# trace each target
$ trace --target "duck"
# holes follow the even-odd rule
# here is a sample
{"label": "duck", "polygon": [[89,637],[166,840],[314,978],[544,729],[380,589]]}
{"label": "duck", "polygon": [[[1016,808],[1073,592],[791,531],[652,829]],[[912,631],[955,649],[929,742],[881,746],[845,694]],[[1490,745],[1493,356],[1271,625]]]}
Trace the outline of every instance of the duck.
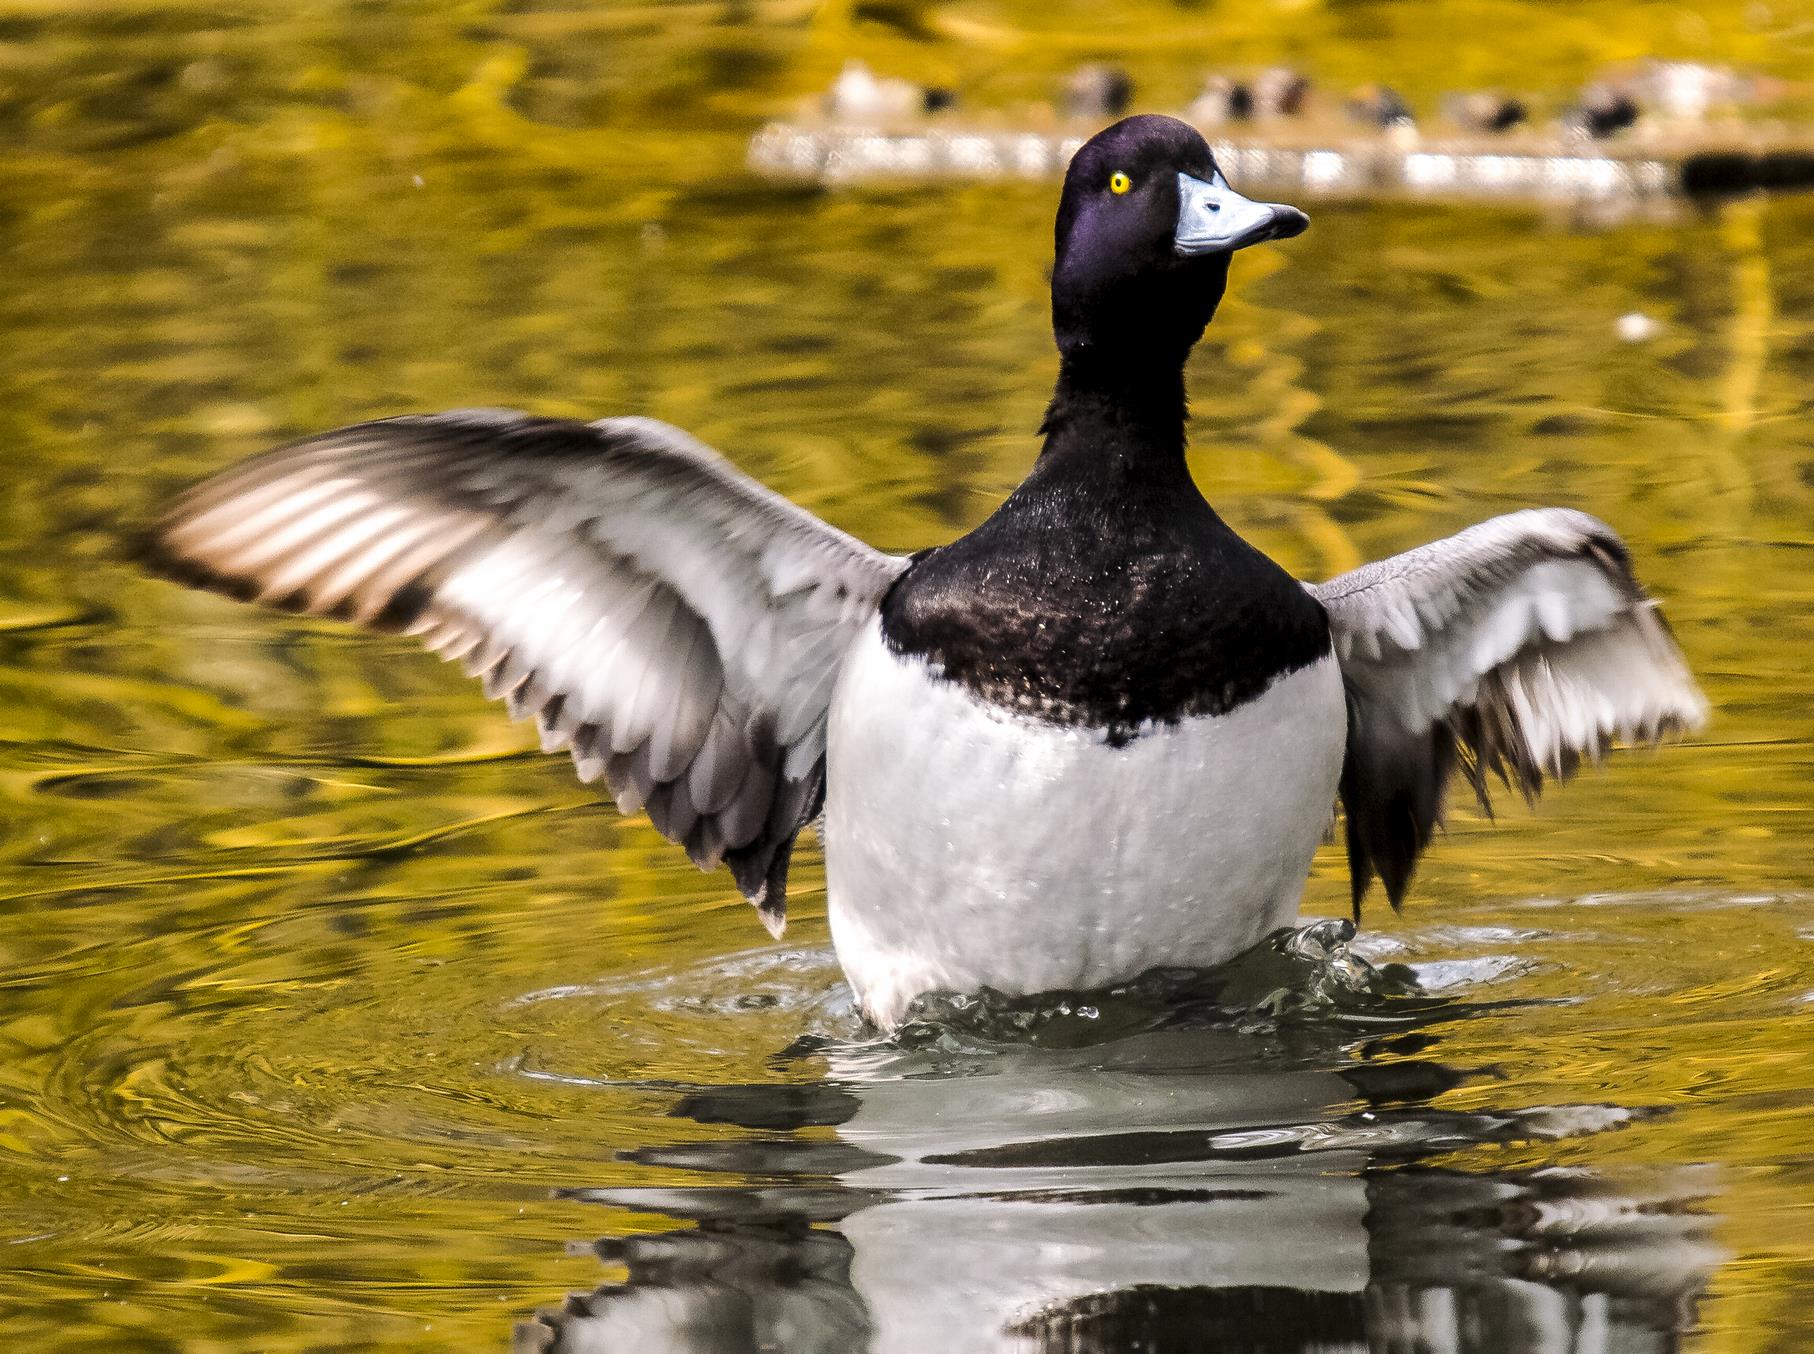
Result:
{"label": "duck", "polygon": [[1071,120],[1094,121],[1118,117],[1127,110],[1133,96],[1133,80],[1123,68],[1109,63],[1090,63],[1078,67],[1067,76],[1059,92],[1059,109],[1062,116]]}
{"label": "duck", "polygon": [[1443,111],[1451,122],[1470,132],[1496,134],[1506,132],[1528,121],[1528,109],[1521,99],[1495,91],[1454,92],[1443,99]]}
{"label": "duck", "polygon": [[1311,90],[1310,80],[1292,67],[1276,66],[1263,69],[1250,80],[1238,80],[1219,73],[1208,76],[1196,99],[1186,109],[1186,119],[1199,127],[1214,127],[1233,122],[1271,121],[1298,117],[1304,113]]}
{"label": "duck", "polygon": [[1347,115],[1354,121],[1383,130],[1416,127],[1416,118],[1408,103],[1397,91],[1387,86],[1374,84],[1361,87],[1352,92],[1346,103]]}
{"label": "duck", "polygon": [[1231,123],[1250,121],[1255,115],[1254,92],[1250,85],[1221,74],[1215,74],[1208,77],[1196,97],[1185,111],[1186,119],[1200,128],[1215,128]]}
{"label": "duck", "polygon": [[1560,123],[1564,134],[1578,139],[1605,140],[1636,125],[1642,114],[1642,108],[1629,92],[1617,85],[1606,81],[1597,81],[1583,88],[1576,102],[1562,113]]}
{"label": "duck", "polygon": [[1157,968],[1212,968],[1295,921],[1311,861],[1341,802],[1355,916],[1375,877],[1398,908],[1458,771],[1485,806],[1494,778],[1531,795],[1621,743],[1649,743],[1703,726],[1708,706],[1619,535],[1595,517],[1561,506],[1523,509],[1320,583],[1302,583],[1231,529],[1196,487],[1186,461],[1186,360],[1217,311],[1237,252],[1304,232],[1304,212],[1237,193],[1199,132],[1180,120],[1143,113],[1091,136],[1070,159],[1055,216],[1050,312],[1060,365],[1030,472],[980,525],[952,542],[905,556],[878,551],[765,487],[684,431],[645,416],[579,421],[487,408],[385,418],[303,439],[222,472],[179,497],[146,532],[147,559],[163,575],[249,601],[413,637],[464,668],[628,814],[638,810],[703,868],[723,868],[775,937],[784,931],[790,857],[809,824],[822,841],[830,937],[861,1013],[890,1032],[925,994],[1104,989]]}
{"label": "duck", "polygon": [[1689,124],[1704,123],[1717,114],[1734,112],[1745,105],[1760,102],[1766,94],[1774,93],[1771,82],[1729,67],[1689,61],[1652,59],[1645,62],[1634,82],[1642,102],[1666,118]]}
{"label": "duck", "polygon": [[940,87],[923,87],[905,79],[876,76],[864,62],[853,59],[847,62],[821,101],[822,112],[832,121],[861,125],[880,125],[908,120],[950,108],[956,101],[956,91]]}
{"label": "duck", "polygon": [[1311,91],[1311,81],[1303,73],[1289,66],[1274,66],[1262,70],[1252,82],[1252,95],[1255,114],[1262,118],[1287,118],[1304,114]]}

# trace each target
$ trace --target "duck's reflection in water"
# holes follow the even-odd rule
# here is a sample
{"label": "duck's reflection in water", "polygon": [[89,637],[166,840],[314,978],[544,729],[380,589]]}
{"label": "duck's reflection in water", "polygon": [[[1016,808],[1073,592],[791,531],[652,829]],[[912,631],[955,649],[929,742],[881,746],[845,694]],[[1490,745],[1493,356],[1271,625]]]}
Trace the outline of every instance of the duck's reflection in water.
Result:
{"label": "duck's reflection in water", "polygon": [[1632,1114],[1611,1106],[1556,1107],[1505,1114],[1440,1112],[1426,1102],[1462,1079],[1444,1066],[1404,1054],[1380,1062],[1216,1029],[1171,1029],[1078,1049],[833,1051],[831,1080],[819,1086],[739,1087],[688,1097],[677,1111],[701,1122],[741,1125],[752,1137],[639,1154],[648,1163],[740,1176],[738,1187],[575,1192],[581,1197],[687,1222],[671,1231],[598,1241],[599,1257],[626,1274],[519,1329],[519,1350],[828,1354],[1030,1354],[1034,1351],[1344,1351],[1622,1354],[1677,1349],[1717,1256],[1703,1204],[1714,1188],[1704,1168],[1621,1173],[1555,1168],[1488,1173],[1423,1165],[1436,1155],[1483,1144],[1552,1140],[1622,1126]]}

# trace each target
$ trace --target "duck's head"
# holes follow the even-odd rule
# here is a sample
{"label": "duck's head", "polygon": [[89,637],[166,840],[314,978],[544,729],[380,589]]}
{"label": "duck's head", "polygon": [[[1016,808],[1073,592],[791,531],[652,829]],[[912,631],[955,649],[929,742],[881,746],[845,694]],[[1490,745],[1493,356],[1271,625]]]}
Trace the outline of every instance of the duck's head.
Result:
{"label": "duck's head", "polygon": [[1181,360],[1203,332],[1225,290],[1230,255],[1247,245],[1295,236],[1308,226],[1308,217],[1294,207],[1248,200],[1228,186],[1204,138],[1188,124],[1163,115],[1138,115],[1118,121],[1086,142],[1070,161],[1056,220],[1056,255],[1052,283],[1054,328],[1059,348],[1067,357],[1092,355]]}

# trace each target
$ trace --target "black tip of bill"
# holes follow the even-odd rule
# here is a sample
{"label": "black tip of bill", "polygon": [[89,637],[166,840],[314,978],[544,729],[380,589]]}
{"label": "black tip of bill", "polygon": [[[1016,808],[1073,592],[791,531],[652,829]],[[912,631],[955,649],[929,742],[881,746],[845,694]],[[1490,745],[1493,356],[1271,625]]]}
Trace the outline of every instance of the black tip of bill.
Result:
{"label": "black tip of bill", "polygon": [[1183,173],[1178,174],[1179,214],[1174,237],[1174,251],[1183,256],[1231,252],[1257,243],[1294,237],[1308,228],[1309,220],[1305,212],[1285,204],[1257,202],[1246,198],[1231,188],[1218,171],[1208,181]]}

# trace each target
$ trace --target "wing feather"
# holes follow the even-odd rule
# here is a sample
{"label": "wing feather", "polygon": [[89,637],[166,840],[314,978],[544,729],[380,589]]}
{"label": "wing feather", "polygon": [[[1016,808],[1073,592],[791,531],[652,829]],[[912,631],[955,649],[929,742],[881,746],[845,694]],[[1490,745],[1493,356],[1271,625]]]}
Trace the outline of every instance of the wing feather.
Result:
{"label": "wing feather", "polygon": [[719,702],[714,710],[710,726],[699,751],[688,770],[689,793],[695,803],[708,815],[715,815],[730,803],[742,779],[744,761],[739,723]]}
{"label": "wing feather", "polygon": [[1488,813],[1493,778],[1534,800],[1546,778],[1565,779],[1585,760],[1598,760],[1616,743],[1648,743],[1703,727],[1709,709],[1658,609],[1632,573],[1624,544],[1608,526],[1585,513],[1538,508],[1498,517],[1442,540],[1311,587],[1328,614],[1350,701],[1348,749],[1341,785],[1355,910],[1377,870],[1396,908],[1440,817],[1445,783],[1459,766]]}
{"label": "wing feather", "polygon": [[544,751],[568,750],[582,782],[605,781],[622,812],[646,808],[656,826],[706,868],[723,861],[773,930],[782,924],[788,851],[820,799],[827,705],[843,653],[906,563],[872,550],[745,477],[703,444],[653,419],[611,419],[588,424],[490,409],[364,423],[278,449],[197,486],[172,507],[152,532],[150,559],[173,577],[246,599],[414,635],[439,655],[459,662],[518,718],[534,718]]}

